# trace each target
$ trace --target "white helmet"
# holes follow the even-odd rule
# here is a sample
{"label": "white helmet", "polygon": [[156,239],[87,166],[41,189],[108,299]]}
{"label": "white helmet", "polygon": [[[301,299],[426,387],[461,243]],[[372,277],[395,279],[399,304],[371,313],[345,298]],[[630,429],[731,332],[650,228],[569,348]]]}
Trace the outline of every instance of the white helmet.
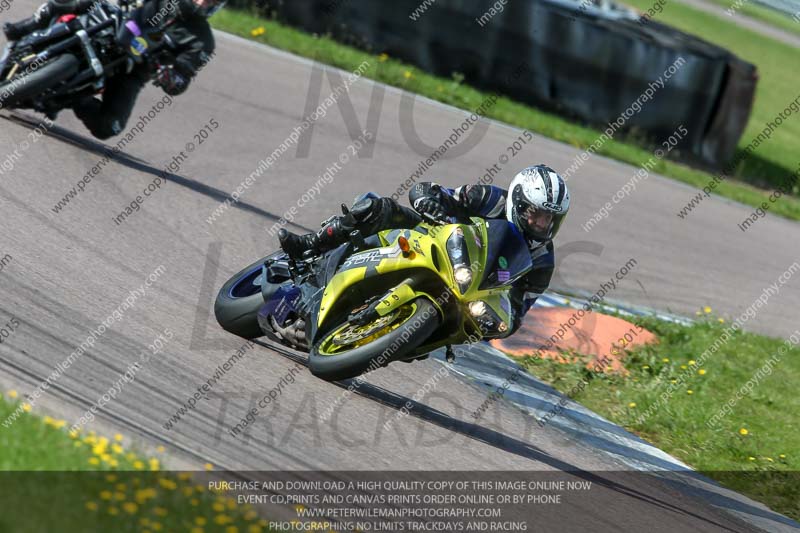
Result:
{"label": "white helmet", "polygon": [[506,215],[508,220],[515,224],[526,238],[542,243],[553,239],[557,233],[569,209],[570,196],[566,183],[558,173],[546,165],[536,165],[522,170],[514,178],[509,187],[508,197],[506,201]]}

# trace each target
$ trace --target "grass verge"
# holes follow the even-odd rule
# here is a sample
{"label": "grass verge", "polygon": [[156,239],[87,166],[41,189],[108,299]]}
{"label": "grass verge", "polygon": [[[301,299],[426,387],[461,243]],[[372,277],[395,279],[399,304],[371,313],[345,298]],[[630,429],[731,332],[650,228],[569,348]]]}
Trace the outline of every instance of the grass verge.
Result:
{"label": "grass verge", "polygon": [[[464,84],[456,77],[449,79],[434,76],[382,54],[377,57],[361,50],[341,44],[328,37],[311,35],[276,22],[243,11],[227,9],[215,15],[210,21],[215,28],[350,71],[354,70],[366,60],[371,63],[364,76],[464,109],[475,110],[490,95]],[[790,176],[797,163],[789,164],[794,151],[788,148],[800,132],[794,132],[788,124],[778,130],[771,140],[759,147],[756,155],[743,163],[737,171],[737,177],[721,182],[715,190],[718,194],[755,207],[767,200],[770,192],[742,181],[742,176],[759,176],[759,185],[770,181],[781,183]],[[487,116],[581,148],[586,148],[599,137],[600,131],[503,97],[487,112]],[[596,153],[637,166],[643,165],[653,156],[650,148],[637,144],[635,139],[619,137],[604,144]],[[700,188],[705,187],[713,176],[708,173],[670,160],[659,160],[653,171]],[[772,103],[784,101],[781,96],[789,90],[782,84],[778,91],[760,90],[756,110],[741,144],[745,147],[763,126],[762,116],[769,114],[772,106],[760,102],[765,98],[775,98]],[[784,196],[771,207],[771,213],[800,221],[800,198]],[[769,159],[761,159],[761,152],[767,150],[765,146],[770,146]],[[752,34],[754,39],[765,40],[760,35]],[[800,129],[800,117],[795,121]],[[769,49],[771,44],[762,44]]]}
{"label": "grass verge", "polygon": [[[237,505],[233,499],[208,491],[204,485],[193,483],[191,473],[161,472],[158,457],[147,458],[123,448],[123,437],[119,434],[110,439],[90,433],[86,435],[65,432],[65,421],[36,417],[27,411],[8,428],[0,426],[0,468],[3,478],[0,484],[0,532],[39,533],[44,531],[75,532],[97,531],[110,532],[158,532],[181,531],[195,533],[227,532],[256,533],[268,531],[266,521],[259,519],[253,508]],[[0,394],[0,421],[5,420],[17,407],[17,392],[9,391],[4,399]]]}
{"label": "grass verge", "polygon": [[[641,319],[636,322],[658,335],[660,343],[638,347],[625,355],[626,375],[597,374],[587,369],[579,356],[573,364],[562,364],[546,359],[523,358],[519,362],[534,375],[547,381],[562,392],[578,390],[574,400],[642,437],[726,486],[747,495],[796,520],[800,520],[800,429],[795,420],[800,407],[797,385],[800,381],[800,347],[787,347],[785,341],[750,333],[737,332],[717,351],[702,361],[699,356],[721,337],[727,325],[708,315],[693,325],[685,326],[650,318]],[[730,400],[734,402],[729,415],[719,411]],[[659,402],[662,392],[674,390],[666,401]],[[580,379],[588,383],[584,389],[573,389]],[[747,382],[752,384],[748,393],[740,394]]]}
{"label": "grass verge", "polygon": [[[747,0],[736,12],[761,21],[793,34],[800,35],[800,23],[796,22],[789,16]],[[732,0],[709,0],[713,3],[727,9],[733,7],[736,1]]]}

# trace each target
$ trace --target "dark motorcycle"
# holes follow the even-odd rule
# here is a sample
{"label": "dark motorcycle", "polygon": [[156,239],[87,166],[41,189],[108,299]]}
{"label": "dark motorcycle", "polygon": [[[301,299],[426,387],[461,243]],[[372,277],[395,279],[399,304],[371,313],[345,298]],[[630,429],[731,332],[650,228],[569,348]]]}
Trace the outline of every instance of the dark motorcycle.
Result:
{"label": "dark motorcycle", "polygon": [[167,35],[162,32],[146,32],[136,20],[127,0],[118,5],[99,0],[87,12],[80,14],[67,14],[54,19],[47,28],[30,33],[19,40],[7,44],[0,61],[0,108],[29,108],[52,117],[61,109],[68,108],[81,99],[101,92],[110,77],[129,72],[138,65],[144,64],[150,73],[156,71],[162,63],[166,63],[175,47]]}

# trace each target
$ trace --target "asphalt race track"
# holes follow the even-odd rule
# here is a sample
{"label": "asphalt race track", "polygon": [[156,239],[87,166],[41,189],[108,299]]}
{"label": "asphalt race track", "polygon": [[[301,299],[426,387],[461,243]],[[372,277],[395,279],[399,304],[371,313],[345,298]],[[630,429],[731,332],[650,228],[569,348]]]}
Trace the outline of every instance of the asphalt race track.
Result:
{"label": "asphalt race track", "polygon": [[[69,111],[61,115],[45,137],[32,137],[31,113],[2,112],[0,154],[19,152],[11,170],[1,165],[0,206],[3,217],[0,252],[13,258],[0,270],[0,318],[18,317],[22,325],[0,348],[0,385],[30,392],[161,266],[157,278],[59,380],[38,406],[75,422],[161,334],[171,336],[162,353],[150,359],[92,427],[100,431],[118,429],[147,445],[166,444],[177,468],[196,468],[205,461],[230,470],[554,470],[596,473],[631,469],[624,460],[551,425],[541,429],[512,405],[497,401],[476,425],[467,415],[484,401],[485,391],[456,377],[445,378],[414,415],[398,419],[387,432],[381,427],[440,367],[434,359],[371,373],[368,386],[346,399],[330,420],[320,421],[321,414],[344,393],[342,387],[317,380],[303,368],[245,434],[234,437],[227,432],[303,358],[258,344],[216,384],[211,395],[168,431],[165,422],[244,343],[217,327],[212,310],[215,292],[229,276],[277,246],[266,231],[312,187],[353,141],[336,105],[315,125],[307,157],[298,157],[294,145],[211,225],[206,219],[302,121],[313,66],[309,62],[218,33],[218,53],[189,91],[166,107],[58,214],[52,209],[118,140],[96,143]],[[717,198],[708,199],[684,221],[675,214],[697,191],[654,175],[587,235],[580,226],[632,176],[634,168],[596,156],[571,179],[573,210],[560,236],[561,259],[556,288],[592,294],[632,257],[638,264],[608,298],[689,315],[705,304],[728,316],[737,316],[795,261],[800,225],[767,215],[745,234],[735,227],[752,209]],[[541,509],[541,526],[596,531],[751,531],[756,527],[688,492],[644,475],[619,483],[600,484],[592,496]],[[410,149],[401,131],[401,92],[388,88],[382,96],[376,145],[372,156],[348,161],[333,181],[298,211],[294,228],[311,228],[365,189],[390,196],[427,156]],[[425,177],[449,185],[476,181],[520,133],[493,123],[477,145],[463,156],[438,163]],[[795,329],[798,283],[790,279],[746,327],[779,337]],[[438,146],[463,119],[465,113],[417,98],[412,122],[426,143]],[[542,161],[558,169],[568,166],[579,150],[538,137],[507,164],[503,186],[517,168]],[[183,151],[184,159],[163,185],[121,224],[113,221]],[[363,79],[353,86],[349,96],[363,128],[375,85]],[[164,96],[152,86],[142,94],[129,128]],[[13,19],[33,12],[35,2],[17,0],[7,17]],[[213,120],[220,125],[200,144],[195,135]],[[762,506],[748,502],[755,514],[768,514]],[[322,99],[332,90],[325,80]]]}

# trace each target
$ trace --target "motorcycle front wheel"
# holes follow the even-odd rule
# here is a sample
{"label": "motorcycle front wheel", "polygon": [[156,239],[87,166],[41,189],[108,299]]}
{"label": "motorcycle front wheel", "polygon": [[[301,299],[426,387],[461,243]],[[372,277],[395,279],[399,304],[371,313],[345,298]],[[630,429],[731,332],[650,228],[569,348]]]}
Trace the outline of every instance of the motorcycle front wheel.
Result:
{"label": "motorcycle front wheel", "polygon": [[73,54],[63,54],[48,62],[36,69],[11,78],[0,85],[0,107],[5,108],[13,107],[26,100],[35,97],[43,91],[55,86],[73,76],[79,70],[79,61]]}
{"label": "motorcycle front wheel", "polygon": [[312,347],[309,358],[309,368],[314,375],[328,381],[335,381],[360,375],[371,367],[378,368],[396,360],[402,359],[423,343],[439,327],[441,320],[438,311],[427,298],[418,298],[401,306],[384,316],[380,317],[365,325],[351,324],[346,317],[328,330],[321,340]]}

